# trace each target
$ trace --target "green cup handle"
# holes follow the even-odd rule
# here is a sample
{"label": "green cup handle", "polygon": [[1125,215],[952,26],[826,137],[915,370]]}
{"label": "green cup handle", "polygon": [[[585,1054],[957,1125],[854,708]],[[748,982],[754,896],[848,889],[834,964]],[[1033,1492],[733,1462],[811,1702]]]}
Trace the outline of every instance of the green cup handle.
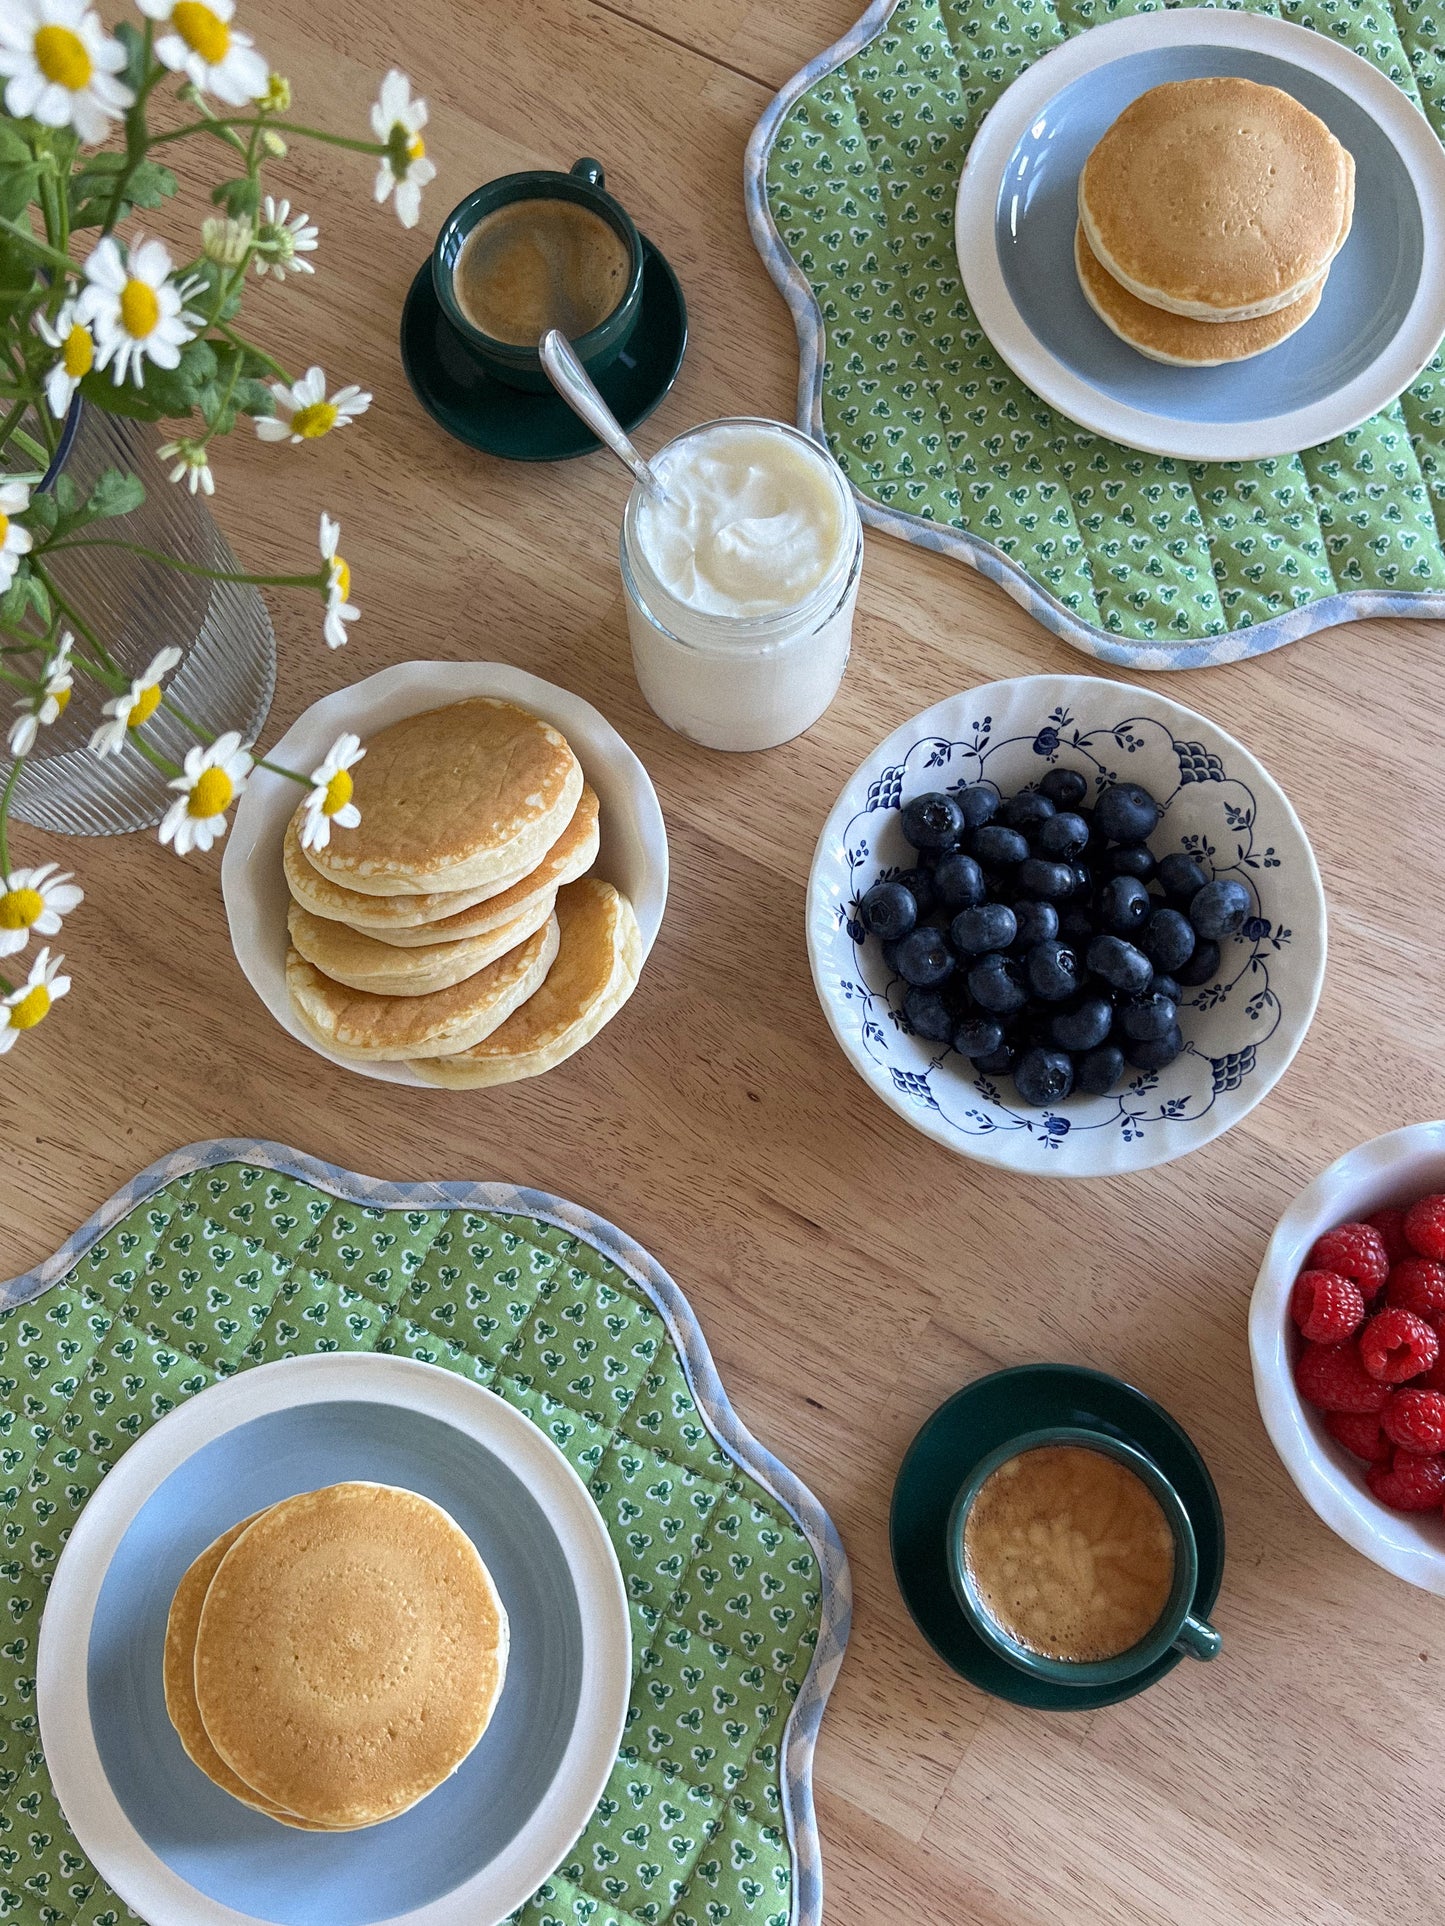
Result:
{"label": "green cup handle", "polygon": [[569,170],[571,174],[592,186],[601,189],[605,187],[605,177],[602,165],[597,161],[589,157],[584,157],[577,160]]}
{"label": "green cup handle", "polygon": [[1196,1660],[1207,1661],[1216,1657],[1221,1648],[1222,1641],[1219,1632],[1205,1620],[1189,1616],[1184,1619],[1175,1643],[1177,1649]]}

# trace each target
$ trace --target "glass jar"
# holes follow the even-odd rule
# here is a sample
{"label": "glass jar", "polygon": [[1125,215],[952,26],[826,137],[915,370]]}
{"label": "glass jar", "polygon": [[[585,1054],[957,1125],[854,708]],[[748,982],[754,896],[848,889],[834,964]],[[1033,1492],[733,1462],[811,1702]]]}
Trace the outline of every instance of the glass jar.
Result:
{"label": "glass jar", "polygon": [[830,453],[787,424],[754,417],[733,417],[700,424],[667,445],[651,463],[663,474],[689,459],[689,444],[719,429],[752,428],[782,437],[804,454],[837,495],[839,537],[822,579],[803,597],[762,614],[707,612],[689,604],[663,582],[639,539],[639,511],[646,491],[636,484],[624,512],[620,557],[635,672],[644,697],[664,724],[705,747],[731,751],[765,750],[796,737],[819,719],[836,695],[848,658],[863,555],[862,526],[850,487]]}

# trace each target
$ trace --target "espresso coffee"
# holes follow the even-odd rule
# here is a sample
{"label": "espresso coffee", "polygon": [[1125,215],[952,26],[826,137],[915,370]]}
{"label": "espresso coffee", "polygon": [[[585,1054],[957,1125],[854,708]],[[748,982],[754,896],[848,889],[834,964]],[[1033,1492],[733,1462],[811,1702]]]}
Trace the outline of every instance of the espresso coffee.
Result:
{"label": "espresso coffee", "polygon": [[964,1531],[964,1562],[979,1602],[1003,1632],[1026,1649],[1055,1660],[1084,1662],[1111,1659],[1138,1644],[1158,1622],[1169,1601],[1175,1573],[1175,1538],[1159,1501],[1132,1469],[1106,1454],[1073,1444],[1033,1448],[1004,1463],[985,1480],[969,1512]]}
{"label": "espresso coffee", "polygon": [[554,326],[573,340],[600,324],[621,302],[630,279],[631,253],[621,234],[598,213],[571,200],[537,197],[508,202],[482,217],[463,243],[452,274],[455,296],[464,315],[483,333],[501,343],[532,347]]}

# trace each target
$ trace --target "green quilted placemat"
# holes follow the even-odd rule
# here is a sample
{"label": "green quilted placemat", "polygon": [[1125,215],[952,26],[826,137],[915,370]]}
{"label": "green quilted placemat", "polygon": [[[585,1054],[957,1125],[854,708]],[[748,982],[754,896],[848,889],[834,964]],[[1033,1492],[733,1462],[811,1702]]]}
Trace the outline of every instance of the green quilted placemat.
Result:
{"label": "green quilted placemat", "polygon": [[812,1739],[848,1633],[847,1569],[835,1531],[808,1492],[750,1438],[730,1410],[686,1300],[645,1252],[587,1213],[543,1195],[499,1186],[390,1186],[329,1169],[273,1145],[197,1146],[142,1175],[51,1262],[0,1292],[0,1452],[0,1920],[15,1926],[115,1926],[134,1917],[89,1866],[54,1799],[39,1743],[34,1701],[35,1646],[48,1583],[71,1525],[101,1478],[150,1424],[221,1377],[263,1362],[325,1349],[390,1351],[458,1372],[498,1393],[543,1428],[589,1485],[619,1555],[631,1602],[634,1676],[626,1733],[615,1771],[592,1821],[557,1873],[514,1918],[530,1926],[817,1926],[822,1906],[810,1788]]}
{"label": "green quilted placemat", "polygon": [[[1199,666],[1261,652],[1321,627],[1365,614],[1445,614],[1445,551],[1441,537],[1445,365],[1438,356],[1398,403],[1345,436],[1291,458],[1198,465],[1131,451],[1079,428],[1037,398],[990,348],[965,299],[952,243],[956,187],[972,136],[991,105],[1026,67],[1073,32],[1150,8],[1147,0],[879,0],[850,35],[789,83],[760,124],[749,150],[749,214],[760,250],[793,309],[802,348],[801,417],[826,440],[864,500],[869,519],[910,540],[963,555],[1065,638],[1105,660],[1139,668]],[[1378,66],[1424,111],[1438,135],[1445,124],[1445,58],[1434,0],[1304,0],[1267,10],[1338,40]]]}

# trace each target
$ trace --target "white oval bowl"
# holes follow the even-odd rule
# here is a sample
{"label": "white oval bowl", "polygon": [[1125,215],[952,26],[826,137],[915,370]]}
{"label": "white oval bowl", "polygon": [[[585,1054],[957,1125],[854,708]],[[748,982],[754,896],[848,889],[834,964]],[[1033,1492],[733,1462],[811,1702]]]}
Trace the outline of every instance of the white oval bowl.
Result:
{"label": "white oval bowl", "polygon": [[[303,713],[267,756],[304,775],[319,765],[337,736],[351,730],[365,742],[383,728],[408,716],[473,697],[492,696],[513,701],[559,729],[569,740],[600,803],[600,851],[593,873],[615,885],[631,901],[641,933],[644,961],[655,941],[666,904],[669,864],[666,831],[654,786],[638,757],[601,713],[577,695],[507,664],[415,661],[394,666],[320,700]],[[300,1042],[338,1067],[383,1081],[431,1089],[403,1062],[363,1062],[330,1052],[303,1027],[291,1006],[285,983],[289,897],[282,860],[285,830],[303,794],[290,780],[258,767],[243,793],[227,840],[221,880],[233,947],[243,972],[278,1023]]]}
{"label": "white oval bowl", "polygon": [[[916,1128],[958,1153],[1035,1175],[1074,1177],[1117,1175],[1168,1162],[1214,1139],[1248,1113],[1282,1076],[1307,1032],[1320,994],[1326,955],[1326,907],[1319,873],[1306,833],[1283,792],[1249,751],[1207,719],[1154,691],[1086,675],[1006,679],[944,700],[897,729],[852,775],[822,830],[808,883],[807,934],[815,987],[833,1032],[855,1068],[878,1095]],[[899,805],[913,794],[988,777],[1007,795],[1037,781],[1052,766],[1075,767],[1097,782],[1116,777],[1142,783],[1166,809],[1151,844],[1162,855],[1186,837],[1202,838],[1215,874],[1239,876],[1256,897],[1257,915],[1224,947],[1223,994],[1194,989],[1180,1016],[1187,1049],[1162,1073],[1135,1073],[1109,1098],[1072,1097],[1055,1112],[1031,1109],[1016,1098],[1011,1080],[985,1078],[945,1046],[924,1042],[908,1030],[877,943],[864,937],[854,912],[857,898],[885,866],[907,867],[912,859],[898,824]]]}
{"label": "white oval bowl", "polygon": [[1445,1597],[1445,1520],[1438,1513],[1404,1514],[1381,1505],[1366,1487],[1363,1464],[1327,1434],[1320,1414],[1302,1401],[1295,1387],[1292,1368],[1299,1344],[1287,1311],[1290,1292],[1311,1246],[1324,1231],[1433,1191],[1445,1191],[1445,1120],[1405,1127],[1366,1142],[1335,1161],[1295,1198],[1280,1220],[1265,1254],[1250,1303],[1249,1338],[1255,1393],[1269,1437],[1295,1485],[1322,1521],[1368,1559],[1415,1586]]}

